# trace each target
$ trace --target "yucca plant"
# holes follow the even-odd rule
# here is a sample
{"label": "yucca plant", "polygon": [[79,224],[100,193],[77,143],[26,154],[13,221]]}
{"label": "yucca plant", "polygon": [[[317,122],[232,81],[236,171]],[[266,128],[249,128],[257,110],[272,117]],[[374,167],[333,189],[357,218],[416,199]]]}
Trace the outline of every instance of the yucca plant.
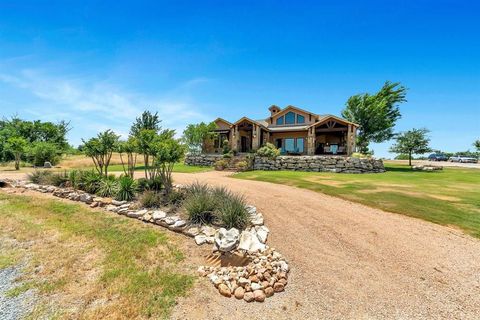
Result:
{"label": "yucca plant", "polygon": [[96,193],[98,195],[102,197],[111,197],[116,196],[119,190],[119,184],[115,177],[110,177],[109,175],[109,177],[102,179],[99,183],[99,187]]}
{"label": "yucca plant", "polygon": [[135,180],[128,176],[121,176],[118,181],[119,186],[118,191],[116,197],[117,200],[124,201],[130,201],[135,198],[135,194],[137,190],[137,183]]}
{"label": "yucca plant", "polygon": [[54,173],[52,174],[47,178],[48,184],[53,185],[58,187],[63,186],[68,182],[68,175],[66,171],[62,172],[64,173]]}
{"label": "yucca plant", "polygon": [[92,170],[90,171],[81,171],[81,175],[80,173],[79,178],[78,188],[89,193],[94,194],[99,189],[100,183],[102,180],[102,176],[96,172]]}
{"label": "yucca plant", "polygon": [[184,207],[188,215],[190,221],[197,223],[203,224],[212,223],[215,219],[215,213],[216,203],[214,198],[211,192],[201,192],[189,195],[184,202]]}
{"label": "yucca plant", "polygon": [[248,214],[244,197],[242,195],[236,194],[228,191],[226,192],[221,192],[217,193],[220,198],[217,198],[217,206],[216,211],[219,219],[226,228],[236,228],[241,230],[246,228],[248,224]]}

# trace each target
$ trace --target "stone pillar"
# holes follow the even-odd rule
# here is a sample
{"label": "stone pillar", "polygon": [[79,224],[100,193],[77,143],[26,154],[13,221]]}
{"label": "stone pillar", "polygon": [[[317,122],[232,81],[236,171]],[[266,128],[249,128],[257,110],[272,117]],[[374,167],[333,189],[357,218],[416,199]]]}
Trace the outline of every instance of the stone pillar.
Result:
{"label": "stone pillar", "polygon": [[351,134],[352,142],[352,149],[351,147],[352,153],[356,151],[356,135],[357,127],[352,125],[352,136]]}
{"label": "stone pillar", "polygon": [[307,142],[307,154],[310,155],[314,155],[315,153],[315,129],[316,128],[312,127],[308,129]]}
{"label": "stone pillar", "polygon": [[254,123],[252,130],[252,148],[253,150],[257,150],[259,148],[260,142],[260,128],[255,124]]}
{"label": "stone pillar", "polygon": [[238,141],[240,137],[239,136],[238,128],[236,125],[232,127],[232,135],[230,143],[231,145],[231,149],[234,151],[238,151]]}
{"label": "stone pillar", "polygon": [[352,145],[351,134],[353,129],[353,125],[349,124],[348,123],[347,130],[347,156],[350,156],[352,153]]}

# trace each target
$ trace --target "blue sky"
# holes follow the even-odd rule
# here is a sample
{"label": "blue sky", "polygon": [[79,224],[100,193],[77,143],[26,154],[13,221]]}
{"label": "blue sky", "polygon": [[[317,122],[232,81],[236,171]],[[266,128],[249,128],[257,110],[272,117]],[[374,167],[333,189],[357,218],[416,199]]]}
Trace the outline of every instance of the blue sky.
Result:
{"label": "blue sky", "polygon": [[[164,1],[0,1],[0,114],[7,117],[16,114],[25,119],[70,120],[73,128],[68,137],[74,145],[108,127],[125,136],[133,119],[145,109],[159,112],[165,126],[181,132],[187,123],[212,120],[219,116],[233,121],[245,115],[255,118],[267,117],[269,105],[294,105],[320,114],[329,113],[339,115],[350,95],[378,90],[385,80],[398,81],[409,88],[407,102],[401,106],[402,118],[397,125],[397,131],[425,127],[431,130],[432,147],[450,151],[473,149],[472,142],[480,136],[480,4],[475,1]],[[392,141],[372,146],[377,156],[387,156]]]}

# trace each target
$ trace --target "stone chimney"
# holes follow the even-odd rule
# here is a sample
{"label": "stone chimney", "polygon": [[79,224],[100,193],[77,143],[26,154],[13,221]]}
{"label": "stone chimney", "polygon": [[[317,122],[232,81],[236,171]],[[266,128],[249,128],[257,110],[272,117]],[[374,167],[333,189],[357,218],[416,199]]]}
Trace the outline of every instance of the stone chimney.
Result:
{"label": "stone chimney", "polygon": [[271,113],[271,117],[272,117],[281,110],[278,106],[274,105],[273,105],[271,106],[270,106],[269,110]]}

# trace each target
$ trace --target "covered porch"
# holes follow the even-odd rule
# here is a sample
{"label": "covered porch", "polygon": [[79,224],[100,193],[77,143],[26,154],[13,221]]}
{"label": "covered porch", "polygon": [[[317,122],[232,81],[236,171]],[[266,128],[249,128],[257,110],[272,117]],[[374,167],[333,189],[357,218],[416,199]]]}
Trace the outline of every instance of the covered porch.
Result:
{"label": "covered porch", "polygon": [[355,151],[356,125],[335,117],[330,117],[311,125],[308,129],[308,140],[307,155],[340,155],[349,156]]}

